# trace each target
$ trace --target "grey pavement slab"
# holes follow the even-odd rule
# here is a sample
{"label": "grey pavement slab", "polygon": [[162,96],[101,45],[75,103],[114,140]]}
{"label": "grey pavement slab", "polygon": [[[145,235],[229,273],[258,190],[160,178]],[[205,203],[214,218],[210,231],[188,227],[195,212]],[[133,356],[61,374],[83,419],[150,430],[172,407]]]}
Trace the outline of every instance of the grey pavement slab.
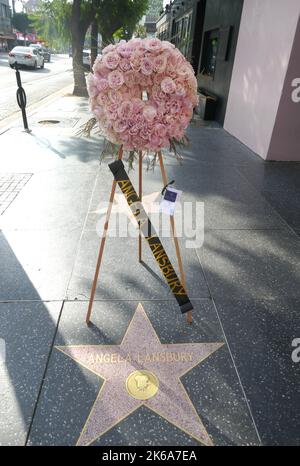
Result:
{"label": "grey pavement slab", "polygon": [[228,299],[238,297],[245,300],[249,299],[286,298],[300,298],[300,243],[296,235],[289,232],[272,230],[241,230],[237,231],[213,230],[205,232],[205,239],[202,248],[198,249],[198,253],[210,290],[213,297]]}
{"label": "grey pavement slab", "polygon": [[260,166],[251,167],[248,171],[243,167],[238,168],[239,172],[249,181],[292,228],[296,229],[300,229],[300,164],[291,162],[289,163],[277,163],[267,162]]}
{"label": "grey pavement slab", "polygon": [[252,186],[244,177],[240,175],[234,167],[230,169],[222,165],[212,166],[205,163],[195,167],[184,165],[181,167],[172,167],[168,169],[169,179],[175,179],[177,188],[183,190],[182,201],[204,202],[205,216],[205,228],[218,229],[259,229],[263,228],[272,229],[284,229],[285,225],[280,216]]}
{"label": "grey pavement slab", "polygon": [[25,445],[26,439],[39,392],[55,332],[61,306],[61,302],[52,303],[34,302],[0,303],[0,340],[1,346],[0,369],[0,445]]}
{"label": "grey pavement slab", "polygon": [[65,168],[69,167],[74,168],[75,166],[79,167],[82,171],[93,168],[97,169],[99,165],[99,157],[101,150],[101,140],[98,138],[80,138],[75,136],[75,129],[70,133],[70,128],[46,128],[36,128],[29,134],[24,132],[19,128],[13,128],[1,135],[1,172],[30,172],[45,171],[61,167]]}
{"label": "grey pavement slab", "polygon": [[218,312],[247,397],[262,440],[264,445],[290,445],[299,446],[300,440],[300,393],[299,389],[300,369],[300,364],[293,362],[291,355],[293,350],[292,343],[293,339],[299,337],[300,331],[300,318],[299,314],[300,300],[284,299],[256,300],[246,301],[241,294],[240,299],[218,299],[216,303]]}
{"label": "grey pavement slab", "polygon": [[[29,437],[28,445],[72,445],[76,443],[103,382],[98,376],[81,366],[54,347]],[[186,390],[214,444],[219,445],[247,445],[259,444],[259,440],[231,359],[225,344],[204,361],[188,372],[181,380]],[[87,306],[87,302],[65,303],[56,338],[55,345],[109,345],[120,344],[137,305],[137,301],[124,301],[120,302],[95,302],[91,325],[87,327],[84,321]],[[195,305],[193,326],[188,325],[173,302],[144,302],[143,306],[162,344],[213,342],[225,341],[212,304],[209,300],[198,300]],[[143,406],[96,440],[92,445],[197,445],[196,441],[187,434],[147,408]],[[106,406],[110,411],[113,406]]]}
{"label": "grey pavement slab", "polygon": [[51,170],[35,173],[20,193],[17,198],[0,218],[0,227],[4,230],[38,230],[42,231],[57,230],[64,228],[72,230],[83,226],[93,189],[94,184],[97,174],[97,169],[88,171],[77,168],[66,167],[66,168],[61,167]]}
{"label": "grey pavement slab", "polygon": [[0,232],[0,254],[1,260],[0,283],[0,301],[29,300],[60,300],[65,298],[67,288],[76,254],[77,246],[82,229],[74,228],[75,229],[66,228],[58,230],[40,231],[27,230],[15,231],[11,230]]}
{"label": "grey pavement slab", "polygon": [[[142,265],[138,260],[138,238],[111,238],[107,237],[96,293],[96,299],[169,299],[172,295],[146,241],[143,241]],[[89,299],[99,250],[100,240],[95,230],[86,230],[82,236],[79,248],[67,293],[68,299]],[[184,244],[180,241],[184,269],[186,276],[189,297],[209,297],[209,293],[200,264],[194,249],[183,249]],[[178,270],[174,244],[171,239],[166,238],[161,240],[175,269]]]}
{"label": "grey pavement slab", "polygon": [[218,129],[206,128],[200,128],[191,124],[187,130],[187,135],[190,141],[190,145],[182,150],[181,151],[184,157],[191,158],[199,162],[206,162],[215,165],[226,165],[227,167],[236,166],[247,166],[259,165],[263,163],[261,158],[238,140],[225,131],[223,128]]}
{"label": "grey pavement slab", "polygon": [[294,190],[300,193],[300,162],[264,162],[264,163],[250,167],[238,167],[237,169],[252,183],[255,188],[261,192],[270,191],[277,191]]}
{"label": "grey pavement slab", "polygon": [[287,189],[284,191],[264,191],[263,194],[264,197],[269,203],[280,215],[287,223],[291,227],[296,230],[300,228],[300,191],[296,191],[291,189]]}

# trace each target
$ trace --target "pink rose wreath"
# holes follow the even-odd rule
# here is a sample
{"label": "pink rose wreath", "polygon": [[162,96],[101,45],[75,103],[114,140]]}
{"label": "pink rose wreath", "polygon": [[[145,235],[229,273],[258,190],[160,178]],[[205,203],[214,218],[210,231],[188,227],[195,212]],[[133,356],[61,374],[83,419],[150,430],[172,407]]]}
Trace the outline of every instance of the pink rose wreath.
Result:
{"label": "pink rose wreath", "polygon": [[163,148],[172,148],[185,140],[184,132],[192,117],[194,107],[198,104],[197,83],[192,66],[175,46],[169,42],[154,38],[148,39],[135,38],[128,41],[122,41],[117,44],[111,44],[104,48],[101,55],[97,57],[93,67],[93,72],[88,75],[88,90],[91,108],[99,125],[101,133],[112,143],[116,145],[123,145],[124,150],[135,151],[159,151]]}

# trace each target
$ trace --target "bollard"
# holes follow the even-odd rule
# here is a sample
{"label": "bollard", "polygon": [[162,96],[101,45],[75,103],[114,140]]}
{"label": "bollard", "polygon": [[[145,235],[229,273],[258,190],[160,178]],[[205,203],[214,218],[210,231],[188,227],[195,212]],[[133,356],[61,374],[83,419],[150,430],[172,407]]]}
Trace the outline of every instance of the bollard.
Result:
{"label": "bollard", "polygon": [[18,105],[22,112],[22,114],[24,129],[26,132],[30,132],[28,125],[27,117],[26,112],[26,103],[27,103],[25,90],[23,89],[19,70],[17,64],[15,64],[16,76],[17,83],[18,87],[16,94],[17,100]]}

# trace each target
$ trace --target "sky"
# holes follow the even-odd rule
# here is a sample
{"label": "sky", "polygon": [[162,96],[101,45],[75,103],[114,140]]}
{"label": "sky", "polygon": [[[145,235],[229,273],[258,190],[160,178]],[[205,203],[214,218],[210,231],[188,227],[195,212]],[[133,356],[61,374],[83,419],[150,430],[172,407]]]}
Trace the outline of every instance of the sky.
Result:
{"label": "sky", "polygon": [[[22,10],[22,5],[21,1],[16,0],[15,7],[16,12],[21,12]],[[12,2],[13,1],[9,0],[10,5],[12,8]],[[25,0],[25,4],[27,1],[28,0]]]}
{"label": "sky", "polygon": [[[15,6],[16,12],[21,12],[22,10],[22,5],[21,1],[16,0]],[[170,0],[163,0],[163,6],[165,6],[165,5],[170,3]],[[12,5],[12,1],[10,0],[10,4]],[[28,0],[25,0],[25,4],[27,1]]]}

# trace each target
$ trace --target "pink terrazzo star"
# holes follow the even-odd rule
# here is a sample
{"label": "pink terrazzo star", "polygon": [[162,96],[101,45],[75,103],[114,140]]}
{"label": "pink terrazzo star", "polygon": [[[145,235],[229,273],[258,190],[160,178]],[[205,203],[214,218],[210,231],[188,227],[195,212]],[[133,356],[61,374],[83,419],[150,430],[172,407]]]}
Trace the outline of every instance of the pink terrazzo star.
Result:
{"label": "pink terrazzo star", "polygon": [[[181,381],[180,377],[186,373],[209,356],[223,345],[223,343],[161,344],[159,339],[141,304],[139,304],[122,341],[121,345],[104,345],[62,346],[56,348],[105,380],[103,384],[76,445],[89,445],[140,407],[144,405],[205,445],[213,444]],[[154,374],[160,383],[157,393],[152,397],[146,400],[139,400],[127,393],[126,384],[127,377],[136,370],[147,370]]]}

